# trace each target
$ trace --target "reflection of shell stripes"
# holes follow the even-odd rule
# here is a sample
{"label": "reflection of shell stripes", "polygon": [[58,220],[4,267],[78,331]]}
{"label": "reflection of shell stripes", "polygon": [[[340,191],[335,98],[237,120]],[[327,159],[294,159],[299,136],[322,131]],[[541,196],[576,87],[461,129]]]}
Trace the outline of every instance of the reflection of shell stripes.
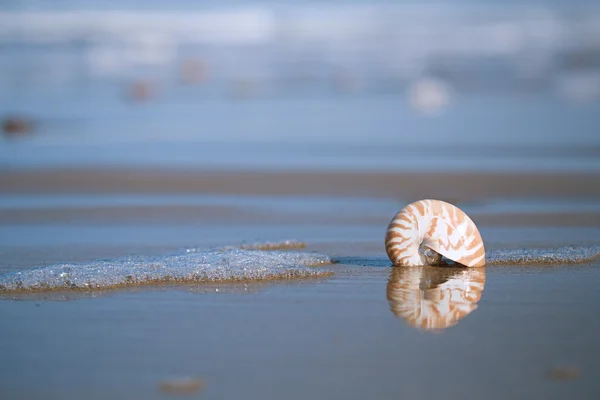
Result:
{"label": "reflection of shell stripes", "polygon": [[425,255],[419,252],[419,247],[424,246],[457,263],[470,267],[476,267],[485,265],[485,250],[481,236],[475,224],[463,211],[451,204],[437,200],[421,200],[408,205],[395,215],[388,227],[385,239],[386,252],[393,263],[398,266],[415,266],[432,265],[431,259]]}
{"label": "reflection of shell stripes", "polygon": [[387,298],[390,305],[390,310],[398,317],[404,319],[411,327],[427,330],[441,330],[455,325],[462,319],[477,308],[477,304],[481,298],[485,283],[485,270],[481,268],[463,269],[431,267],[417,267],[415,268],[394,268],[387,285]]}

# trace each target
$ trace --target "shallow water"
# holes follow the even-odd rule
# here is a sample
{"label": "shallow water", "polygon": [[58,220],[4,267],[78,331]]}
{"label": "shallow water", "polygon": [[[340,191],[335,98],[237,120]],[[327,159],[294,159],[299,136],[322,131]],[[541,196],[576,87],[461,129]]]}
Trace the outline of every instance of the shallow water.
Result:
{"label": "shallow water", "polygon": [[400,97],[365,94],[345,99],[334,96],[305,100],[256,99],[238,104],[227,100],[212,101],[207,104],[174,106],[159,104],[127,111],[122,118],[115,118],[115,111],[74,121],[65,128],[53,128],[40,122],[39,132],[27,138],[4,143],[0,148],[0,167],[7,169],[63,167],[159,167],[279,170],[381,170],[402,171],[471,170],[476,167],[480,171],[600,171],[596,127],[600,124],[597,104],[567,105],[558,100],[539,96],[526,97],[472,96],[457,97],[451,108],[437,116],[428,118],[414,114]]}
{"label": "shallow water", "polygon": [[365,216],[380,214],[384,212],[390,213],[403,203],[399,201],[389,199],[367,198],[357,198],[337,196],[318,196],[314,195],[294,196],[242,195],[196,194],[149,194],[36,194],[32,195],[18,194],[6,194],[0,197],[0,210],[12,211],[17,210],[69,210],[116,207],[143,207],[147,206],[162,207],[195,206],[229,207],[247,210],[265,211],[283,213],[292,213],[331,214],[335,212],[347,214],[355,213]]}
{"label": "shallow water", "polygon": [[[97,194],[72,193],[68,194],[7,194],[0,196],[0,210],[72,210],[102,207],[141,207],[148,206],[163,207],[186,206],[223,206],[262,211],[275,211],[279,213],[296,213],[309,212],[313,214],[357,214],[364,216],[389,215],[407,203],[407,199],[397,199],[313,195],[297,196],[242,195],[204,194]],[[600,202],[592,198],[492,198],[473,202],[466,202],[459,205],[467,214],[539,213],[578,212],[600,212]]]}
{"label": "shallow water", "polygon": [[[165,398],[158,385],[168,378],[198,377],[207,383],[201,394],[213,398],[305,398],[309,397],[380,398],[498,398],[526,397],[543,399],[596,398],[600,390],[597,381],[600,327],[595,316],[599,310],[600,264],[592,259],[599,253],[600,227],[517,227],[479,226],[492,264],[474,278],[461,269],[412,270],[408,276],[394,274],[383,248],[385,226],[399,205],[387,200],[320,198],[292,198],[263,196],[235,199],[231,196],[111,196],[84,196],[6,197],[5,210],[13,210],[22,198],[28,211],[47,206],[69,210],[106,203],[108,208],[147,202],[166,205],[187,201],[203,204],[248,202],[258,208],[264,198],[273,215],[273,222],[238,221],[184,222],[148,216],[144,221],[52,221],[0,225],[0,271],[14,273],[57,263],[72,269],[68,272],[99,278],[119,277],[131,270],[148,274],[150,261],[185,270],[196,267],[198,259],[227,260],[221,256],[251,253],[201,253],[210,248],[295,238],[308,243],[305,251],[328,255],[340,262],[315,269],[335,272],[333,276],[298,281],[168,285],[145,287],[128,286],[121,291],[64,291],[9,295],[13,300],[0,301],[0,350],[4,361],[0,366],[0,384],[9,398]],[[518,212],[531,213],[530,200],[505,204],[500,200],[468,205],[470,212]],[[373,222],[318,222],[333,209],[339,199],[340,216],[364,213],[373,208]],[[251,270],[273,271],[282,261],[259,251],[260,257],[247,257]],[[313,217],[301,222],[276,219],[280,213],[312,213]],[[45,269],[31,271],[31,279],[57,278]],[[561,200],[548,200],[550,211],[562,212]],[[96,270],[108,265],[115,269],[107,276]],[[579,256],[583,263],[565,265]]]}
{"label": "shallow water", "polygon": [[[413,328],[406,320],[397,317],[386,297],[391,268],[375,266],[337,265],[338,273],[328,280],[299,284],[272,284],[250,293],[211,293],[172,289],[117,293],[107,297],[69,302],[0,302],[3,328],[0,332],[0,348],[4,361],[0,367],[4,391],[12,398],[104,398],[109,397],[164,398],[157,385],[167,377],[198,377],[207,382],[203,394],[212,398],[289,398],[326,397],[363,398],[432,397],[505,399],[526,397],[543,399],[595,398],[600,391],[597,379],[600,325],[594,316],[600,311],[597,287],[600,282],[599,263],[571,267],[487,267],[485,273],[485,285],[476,309],[447,330],[431,332]],[[554,368],[575,368],[574,378],[555,381],[551,372]]]}

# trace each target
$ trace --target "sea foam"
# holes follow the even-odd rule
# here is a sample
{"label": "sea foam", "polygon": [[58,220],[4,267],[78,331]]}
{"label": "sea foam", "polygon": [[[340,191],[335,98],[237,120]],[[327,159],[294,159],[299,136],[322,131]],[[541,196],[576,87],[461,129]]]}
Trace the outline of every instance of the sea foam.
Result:
{"label": "sea foam", "polygon": [[[134,285],[195,282],[200,283],[241,282],[326,276],[331,275],[331,271],[309,267],[328,264],[332,262],[328,256],[316,253],[285,251],[271,251],[235,248],[225,248],[200,251],[196,249],[189,249],[184,252],[165,256],[154,257],[132,256],[114,260],[101,260],[85,263],[59,264],[11,273],[0,277],[0,292],[27,291],[42,291],[72,289],[79,290],[107,289]],[[263,243],[245,247],[263,247]],[[293,246],[297,246],[298,242],[290,242]],[[266,248],[272,248],[276,244],[271,244]],[[277,248],[288,248],[282,245]]]}
{"label": "sea foam", "polygon": [[535,265],[558,264],[579,264],[593,261],[600,258],[600,246],[565,246],[560,248],[550,249],[524,249],[498,250],[490,251],[486,256],[486,265]]}

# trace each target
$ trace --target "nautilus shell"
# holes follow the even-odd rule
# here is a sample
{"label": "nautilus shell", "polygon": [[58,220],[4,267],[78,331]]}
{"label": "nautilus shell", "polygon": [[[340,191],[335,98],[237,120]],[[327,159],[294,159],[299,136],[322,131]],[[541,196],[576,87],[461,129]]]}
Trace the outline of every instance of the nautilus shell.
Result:
{"label": "nautilus shell", "polygon": [[463,211],[451,204],[437,200],[421,200],[408,205],[395,215],[388,227],[385,239],[386,251],[391,261],[397,266],[413,266],[436,265],[441,263],[442,257],[467,267],[477,267],[485,265],[485,251],[483,241],[475,224]]}
{"label": "nautilus shell", "polygon": [[455,325],[462,319],[475,310],[482,296],[486,279],[485,268],[456,268],[448,267],[444,268],[429,266],[424,267],[406,268],[393,268],[387,286],[387,297],[392,313],[404,320],[412,327],[424,330],[442,330]]}

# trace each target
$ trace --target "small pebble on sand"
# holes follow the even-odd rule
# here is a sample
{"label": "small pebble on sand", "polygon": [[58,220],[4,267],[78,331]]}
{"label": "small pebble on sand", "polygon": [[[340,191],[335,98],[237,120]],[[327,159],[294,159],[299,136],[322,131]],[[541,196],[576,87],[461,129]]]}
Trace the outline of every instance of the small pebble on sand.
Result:
{"label": "small pebble on sand", "polygon": [[572,366],[561,366],[557,367],[553,367],[547,370],[547,378],[557,381],[562,381],[571,380],[579,378],[581,374],[579,368]]}
{"label": "small pebble on sand", "polygon": [[166,394],[181,395],[188,395],[195,394],[206,386],[206,384],[202,379],[189,377],[185,377],[183,378],[173,378],[165,380],[159,383],[159,390]]}

